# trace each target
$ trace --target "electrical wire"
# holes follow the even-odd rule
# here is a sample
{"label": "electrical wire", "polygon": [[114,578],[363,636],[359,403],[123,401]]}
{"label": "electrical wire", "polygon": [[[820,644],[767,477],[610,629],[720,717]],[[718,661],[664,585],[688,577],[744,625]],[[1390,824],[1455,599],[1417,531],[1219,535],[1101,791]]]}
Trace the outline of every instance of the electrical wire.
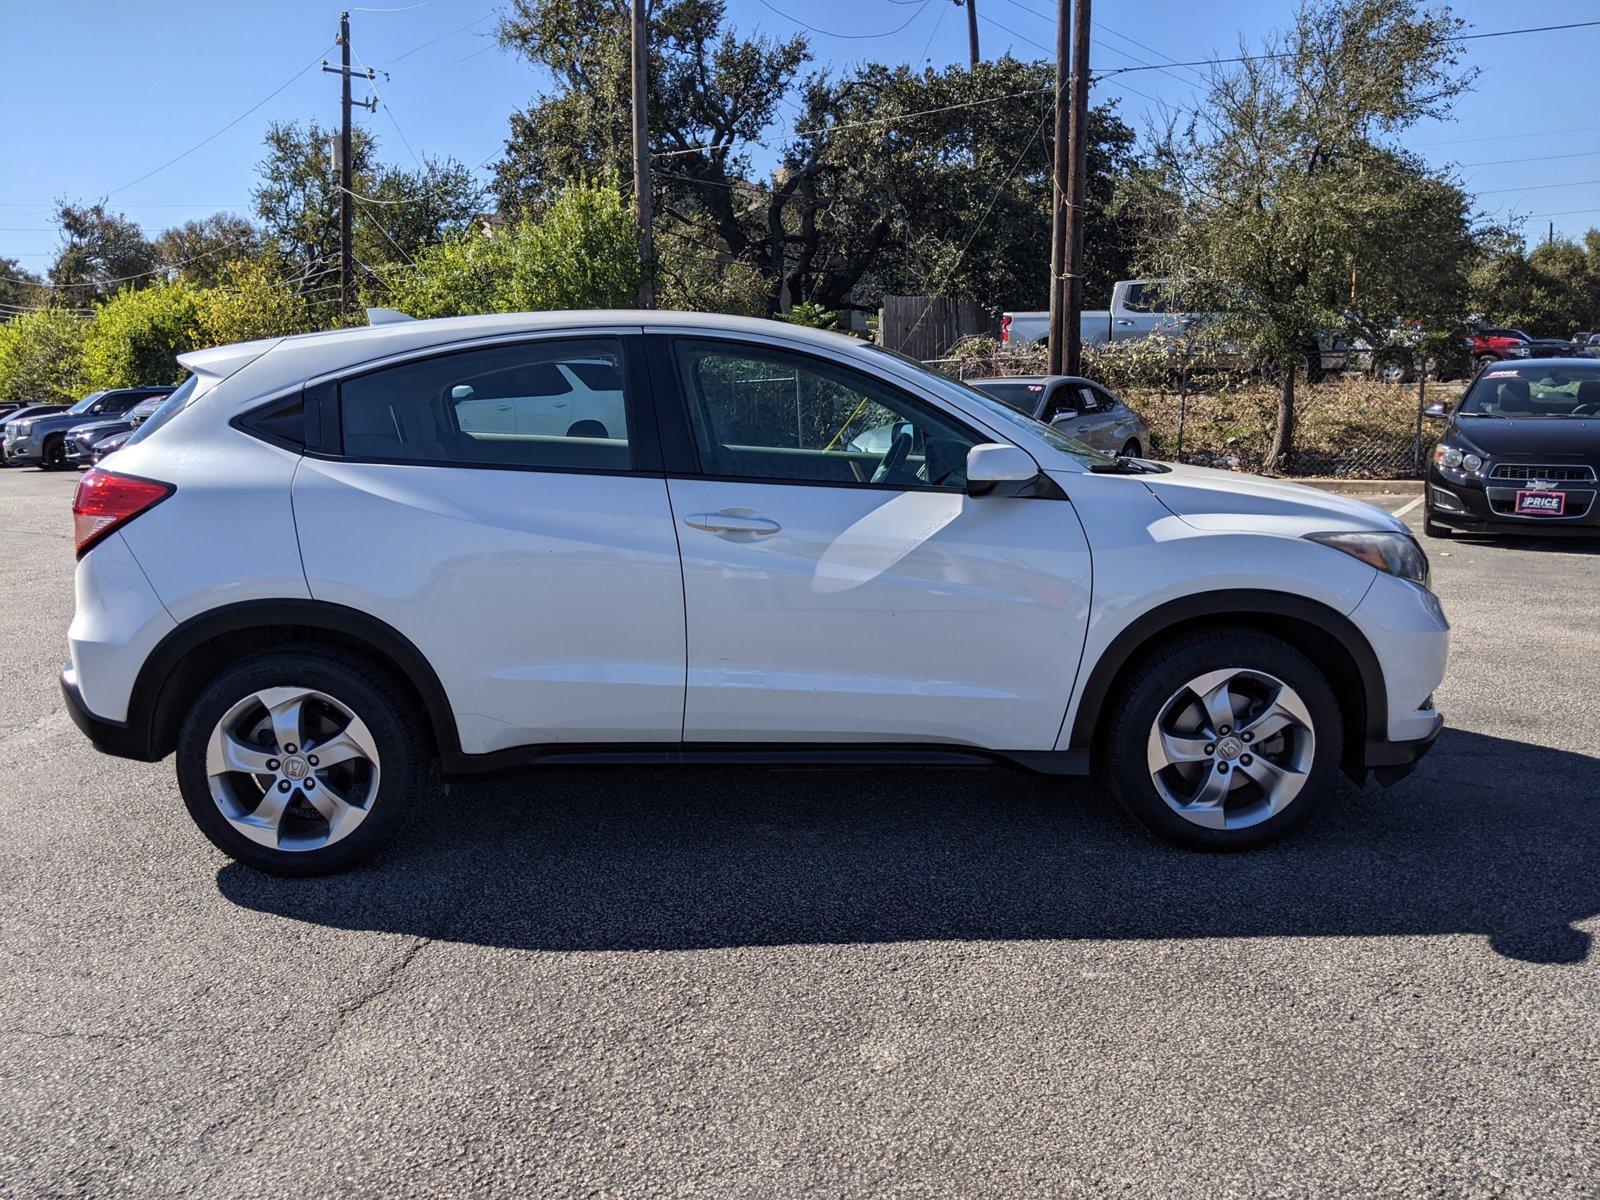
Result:
{"label": "electrical wire", "polygon": [[146,180],[178,162],[229,130],[281,93],[313,67],[319,64],[334,47],[330,46],[317,54],[313,60],[256,103],[210,135],[148,172],[129,182],[111,189],[104,194],[108,197]]}
{"label": "electrical wire", "polygon": [[909,27],[926,9],[933,0],[923,0],[919,8],[904,22],[896,28],[877,33],[864,34],[835,32],[811,25],[781,10],[767,0],[758,0],[762,5],[783,18],[813,33],[844,40],[868,40],[895,35]]}
{"label": "electrical wire", "polygon": [[387,67],[406,58],[422,49],[479,25],[497,15],[497,10],[492,10],[467,24],[422,42],[392,59],[387,60],[379,66]]}

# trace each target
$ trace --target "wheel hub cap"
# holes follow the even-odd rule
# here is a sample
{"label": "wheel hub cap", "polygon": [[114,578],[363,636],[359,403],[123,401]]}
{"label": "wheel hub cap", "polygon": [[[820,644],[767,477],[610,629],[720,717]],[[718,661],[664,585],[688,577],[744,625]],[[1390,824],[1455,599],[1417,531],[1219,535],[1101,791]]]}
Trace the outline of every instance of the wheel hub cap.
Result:
{"label": "wheel hub cap", "polygon": [[1315,755],[1315,734],[1309,709],[1291,686],[1270,674],[1249,668],[1223,668],[1197,676],[1175,692],[1160,709],[1148,735],[1147,763],[1153,786],[1166,805],[1190,823],[1217,829],[1247,828],[1272,818],[1295,799],[1307,780]]}
{"label": "wheel hub cap", "polygon": [[305,851],[323,848],[349,836],[368,815],[379,790],[380,766],[376,743],[363,721],[338,699],[313,689],[289,686],[263,689],[246,696],[228,710],[215,727],[208,744],[206,766],[210,795],[231,826],[250,840],[277,850]]}

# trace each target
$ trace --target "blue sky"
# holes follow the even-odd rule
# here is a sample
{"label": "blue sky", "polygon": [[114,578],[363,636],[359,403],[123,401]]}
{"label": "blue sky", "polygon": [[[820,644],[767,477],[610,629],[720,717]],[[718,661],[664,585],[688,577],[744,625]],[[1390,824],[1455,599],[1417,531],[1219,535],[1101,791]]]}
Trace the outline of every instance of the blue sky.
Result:
{"label": "blue sky", "polygon": [[[0,110],[7,114],[0,142],[0,250],[34,271],[47,267],[60,240],[48,217],[53,199],[106,199],[154,233],[168,225],[225,208],[246,213],[262,133],[271,119],[338,119],[337,79],[316,69],[333,42],[341,3],[316,0],[0,0]],[[1577,234],[1600,221],[1600,106],[1593,102],[1600,27],[1468,43],[1470,61],[1484,72],[1450,124],[1419,126],[1406,140],[1436,163],[1456,162],[1487,212],[1532,214],[1526,231]],[[416,154],[454,156],[472,166],[496,156],[509,116],[544,85],[532,69],[493,46],[493,0],[376,0],[352,7],[353,44],[360,60],[391,72],[377,87],[386,106],[356,116],[379,137],[385,158],[405,164]],[[841,68],[866,59],[944,64],[966,60],[965,14],[949,0],[727,0],[738,27],[785,36],[801,28],[784,13],[844,37],[808,33],[818,65]],[[1094,56],[1097,70],[1229,53],[1289,19],[1290,0],[1097,0]],[[1042,57],[1053,43],[1053,0],[978,0],[983,55]],[[1200,79],[1190,70],[1172,68],[1120,76],[1097,86],[1093,98],[1119,97],[1124,118],[1141,128],[1160,103],[1193,104]],[[1464,0],[1453,7],[1477,32],[1596,18],[1600,9],[1592,0]],[[216,137],[168,167],[163,164],[214,133]],[[224,132],[216,132],[281,87],[277,93]]]}

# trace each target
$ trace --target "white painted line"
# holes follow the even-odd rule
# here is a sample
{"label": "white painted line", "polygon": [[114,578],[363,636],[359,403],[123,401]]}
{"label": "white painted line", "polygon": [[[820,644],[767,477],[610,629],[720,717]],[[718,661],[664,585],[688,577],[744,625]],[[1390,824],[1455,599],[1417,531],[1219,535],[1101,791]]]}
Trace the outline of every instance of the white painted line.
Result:
{"label": "white painted line", "polygon": [[1397,510],[1392,514],[1398,518],[1403,517],[1423,503],[1424,497],[1419,495]]}

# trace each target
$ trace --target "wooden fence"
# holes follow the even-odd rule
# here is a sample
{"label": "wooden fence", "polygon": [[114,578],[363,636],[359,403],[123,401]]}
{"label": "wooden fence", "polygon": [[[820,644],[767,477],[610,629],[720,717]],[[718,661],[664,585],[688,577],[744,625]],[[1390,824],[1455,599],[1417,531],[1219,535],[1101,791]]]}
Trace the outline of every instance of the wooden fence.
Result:
{"label": "wooden fence", "polygon": [[921,360],[941,358],[964,337],[981,334],[997,335],[997,321],[974,301],[922,296],[885,296],[879,311],[879,342],[884,346]]}

